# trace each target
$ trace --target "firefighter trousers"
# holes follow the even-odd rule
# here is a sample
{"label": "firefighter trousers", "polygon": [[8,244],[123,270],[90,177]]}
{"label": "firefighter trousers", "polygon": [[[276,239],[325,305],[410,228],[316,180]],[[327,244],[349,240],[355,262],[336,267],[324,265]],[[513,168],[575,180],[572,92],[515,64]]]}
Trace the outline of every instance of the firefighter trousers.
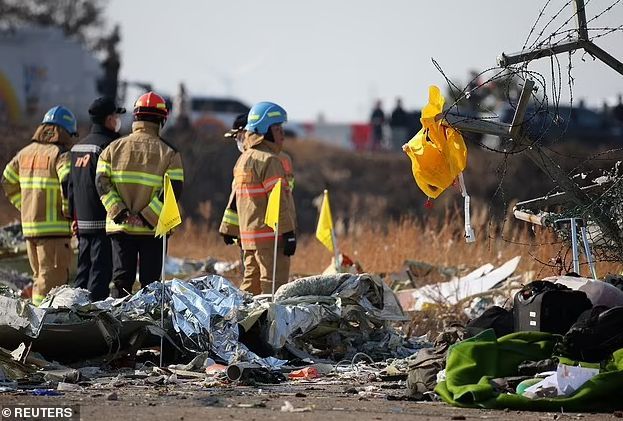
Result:
{"label": "firefighter trousers", "polygon": [[[274,250],[272,249],[243,250],[244,262],[244,278],[240,288],[255,295],[262,294],[270,294],[272,290],[273,258]],[[290,257],[283,254],[283,248],[279,247],[277,250],[277,258],[275,291],[282,285],[288,282],[290,266]]]}
{"label": "firefighter trousers", "polygon": [[131,235],[120,233],[111,235],[110,236],[112,246],[113,278],[114,287],[111,292],[111,296],[116,297],[122,297],[131,293],[136,278],[137,268],[137,262],[139,267],[139,281],[142,287],[160,279],[162,268],[162,246],[163,240],[149,235]]}
{"label": "firefighter trousers", "polygon": [[94,302],[106,299],[110,293],[109,285],[112,278],[112,254],[111,241],[104,231],[100,233],[86,234],[79,235],[78,239],[79,243],[79,249],[76,278],[74,283],[74,287],[86,289],[91,292],[91,298]]}
{"label": "firefighter trousers", "polygon": [[29,260],[33,273],[34,283],[32,295],[33,304],[38,305],[42,302],[48,292],[55,287],[68,283],[69,279],[69,271],[72,254],[69,237],[51,238],[40,237],[42,238],[29,238],[26,240],[27,244],[27,252]]}

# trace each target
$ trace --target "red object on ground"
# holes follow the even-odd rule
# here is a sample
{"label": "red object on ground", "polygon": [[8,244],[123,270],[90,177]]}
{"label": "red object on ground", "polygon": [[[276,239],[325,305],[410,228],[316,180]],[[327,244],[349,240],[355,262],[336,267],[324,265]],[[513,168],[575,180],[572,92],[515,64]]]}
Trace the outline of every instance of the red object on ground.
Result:
{"label": "red object on ground", "polygon": [[33,284],[31,283],[21,291],[20,297],[24,299],[31,299],[32,297],[32,292]]}
{"label": "red object on ground", "polygon": [[307,367],[302,369],[293,371],[289,373],[288,378],[292,380],[312,379],[320,377],[318,370],[314,367]]}
{"label": "red object on ground", "polygon": [[216,363],[205,368],[205,371],[207,374],[224,372],[227,370],[227,366]]}

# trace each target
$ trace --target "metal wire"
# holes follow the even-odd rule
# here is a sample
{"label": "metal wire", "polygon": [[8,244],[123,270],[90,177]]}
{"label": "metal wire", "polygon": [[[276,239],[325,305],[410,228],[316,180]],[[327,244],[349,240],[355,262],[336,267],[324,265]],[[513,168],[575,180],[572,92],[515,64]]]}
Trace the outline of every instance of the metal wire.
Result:
{"label": "metal wire", "polygon": [[[543,140],[555,145],[563,142],[571,121],[574,100],[573,89],[575,82],[573,61],[584,60],[586,53],[580,55],[572,51],[567,54],[566,72],[562,69],[561,57],[552,54],[549,61],[549,75],[542,74],[531,69],[532,61],[527,61],[518,65],[505,68],[496,67],[488,68],[477,74],[462,87],[448,78],[439,63],[433,59],[433,64],[444,78],[453,101],[444,112],[475,120],[500,119],[498,115],[482,102],[487,96],[485,92],[493,83],[503,86],[503,99],[512,109],[516,108],[517,89],[528,78],[536,83],[536,92],[532,96],[532,106],[521,125],[528,129],[532,123],[540,123],[536,136],[532,135],[530,144],[521,146],[506,143],[503,148],[486,145],[477,140],[467,138],[485,150],[504,155],[496,171],[499,177],[499,182],[491,198],[491,203],[499,200],[506,209],[505,179],[508,173],[509,159],[537,145],[544,150],[562,159],[573,159],[580,160],[568,174],[573,177],[583,172],[589,163],[597,161],[605,163],[610,162],[614,167],[600,175],[610,180],[608,186],[602,193],[593,197],[588,205],[578,206],[568,203],[556,209],[558,217],[584,217],[589,226],[595,227],[595,215],[605,214],[623,230],[623,175],[615,161],[623,156],[616,155],[623,147],[600,152],[587,157],[574,156],[557,150]],[[577,37],[579,29],[568,27],[578,14],[577,10],[563,18],[573,0],[569,0],[559,7],[547,21],[543,22],[552,4],[552,0],[547,0],[542,7],[523,44],[523,50],[550,47]],[[542,261],[534,253],[529,252],[532,258],[541,264],[543,269],[569,269],[569,234],[559,229],[559,240],[536,242],[526,245],[534,247],[545,245],[560,246],[555,263]],[[622,260],[623,251],[598,231],[588,232],[596,261]],[[603,26],[586,28],[591,41],[614,33],[623,33],[623,24],[616,27]],[[623,6],[623,0],[616,0],[587,20],[587,25],[596,21],[610,12],[617,6]],[[560,105],[563,89],[567,90],[570,104],[567,111],[561,115]],[[491,212],[490,226],[494,224],[495,212]],[[466,106],[471,108],[469,114],[461,113]],[[551,139],[554,128],[561,133]],[[560,187],[554,187],[549,193],[560,192]],[[547,115],[540,122],[536,120],[538,115]],[[517,243],[507,238],[501,238],[508,243]],[[587,0],[584,7],[585,11],[592,0]],[[546,171],[546,175],[551,181],[554,177]],[[495,235],[489,235],[490,240],[495,239]],[[506,219],[502,221],[502,233]],[[554,29],[550,29],[562,20]],[[483,112],[490,114],[483,116]]]}

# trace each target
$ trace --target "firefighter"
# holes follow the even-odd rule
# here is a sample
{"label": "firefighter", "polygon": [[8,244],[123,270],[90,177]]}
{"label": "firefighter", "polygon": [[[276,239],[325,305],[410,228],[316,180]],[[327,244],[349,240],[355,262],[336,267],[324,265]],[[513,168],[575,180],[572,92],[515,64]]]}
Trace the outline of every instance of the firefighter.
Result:
{"label": "firefighter", "polygon": [[282,191],[279,230],[278,250],[276,258],[276,287],[288,282],[290,262],[290,256],[294,255],[296,248],[296,238],[295,234],[296,218],[292,194],[286,179],[286,174],[279,156],[285,139],[282,124],[287,121],[287,115],[284,109],[278,105],[270,102],[261,102],[251,107],[245,128],[244,149],[234,168],[235,203],[239,221],[240,238],[244,261],[244,277],[241,288],[254,294],[270,293],[272,288],[274,233],[264,222],[269,194],[277,183],[282,183]]}
{"label": "firefighter", "polygon": [[100,97],[93,102],[88,110],[92,124],[90,134],[73,146],[71,150],[71,176],[69,184],[69,202],[71,215],[75,218],[72,227],[78,238],[79,244],[79,249],[76,278],[73,286],[89,290],[93,301],[105,300],[110,294],[109,286],[112,276],[112,258],[111,243],[106,233],[106,211],[99,198],[95,183],[96,166],[101,152],[114,140],[120,137],[119,132],[121,125],[120,114],[125,113],[126,109],[118,107],[113,99],[108,97]]}
{"label": "firefighter", "polygon": [[139,265],[139,280],[142,287],[159,279],[163,262],[162,240],[154,237],[155,229],[163,204],[163,178],[166,172],[170,178],[176,198],[181,196],[184,178],[181,156],[177,150],[159,136],[160,130],[166,122],[168,111],[165,101],[161,96],[153,92],[149,92],[139,97],[135,104],[133,112],[134,120],[131,134],[114,141],[102,152],[98,161],[96,173],[96,187],[107,213],[106,220],[106,232],[111,237],[113,264],[113,289],[110,294],[114,297],[121,297],[130,293],[136,277],[137,261]]}
{"label": "firefighter", "polygon": [[76,118],[70,110],[62,106],[55,106],[48,111],[32,137],[32,142],[24,148],[7,164],[2,177],[2,185],[9,200],[21,213],[22,231],[26,239],[28,256],[35,280],[32,295],[33,304],[39,305],[51,289],[68,282],[72,252],[70,246],[71,235],[69,206],[67,193],[70,168],[70,149],[72,145],[72,137],[77,136],[77,127]]}
{"label": "firefighter", "polygon": [[[226,209],[223,215],[219,231],[226,245],[239,244],[239,221],[236,209],[235,196],[235,186],[232,182],[232,188]],[[235,140],[237,145],[238,150],[242,153],[244,152],[245,127],[247,122],[248,113],[244,113],[237,116],[232,126],[232,129],[225,133],[225,138],[230,138]],[[291,191],[293,192],[295,183],[294,178],[293,167],[291,158],[286,152],[282,151],[279,154],[279,158],[283,166],[285,172],[285,176]]]}

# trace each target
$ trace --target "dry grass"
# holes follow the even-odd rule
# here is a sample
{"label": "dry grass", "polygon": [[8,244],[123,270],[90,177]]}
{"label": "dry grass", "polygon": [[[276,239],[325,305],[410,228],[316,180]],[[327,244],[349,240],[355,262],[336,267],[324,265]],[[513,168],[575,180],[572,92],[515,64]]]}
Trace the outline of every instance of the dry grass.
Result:
{"label": "dry grass", "polygon": [[[357,153],[306,140],[287,141],[288,152],[292,155],[297,176],[295,197],[300,232],[311,232],[316,224],[317,210],[313,204],[325,188],[330,190],[340,249],[363,266],[369,272],[398,272],[407,258],[447,266],[462,266],[467,270],[486,263],[497,265],[517,255],[523,256],[518,270],[524,273],[534,271],[534,278],[553,274],[556,270],[542,264],[562,254],[566,269],[571,268],[567,248],[562,249],[551,233],[544,231],[532,232],[527,224],[510,218],[502,229],[498,223],[489,224],[490,218],[485,205],[502,214],[508,202],[518,197],[524,199],[546,193],[551,187],[524,155],[513,156],[504,172],[503,198],[496,195],[501,175],[498,167],[505,157],[470,146],[469,165],[465,174],[473,204],[480,203],[483,207],[474,212],[473,223],[477,237],[476,243],[467,245],[463,239],[463,216],[457,210],[444,208],[462,202],[458,193],[448,192],[436,201],[436,210],[421,211],[425,198],[413,183],[409,160],[402,154]],[[220,220],[231,186],[231,169],[238,153],[232,145],[216,137],[208,138],[198,133],[178,133],[174,131],[168,134],[181,148],[186,170],[187,181],[182,199],[183,209],[186,213],[184,225],[171,239],[171,254],[182,257],[201,258],[209,256],[229,260],[239,259],[238,247],[224,245],[214,225]],[[292,262],[292,272],[298,274],[313,274],[321,271],[330,264],[331,254],[310,234],[301,234],[297,253]],[[0,171],[15,153],[28,142],[33,128],[0,128]],[[0,225],[19,219],[19,214],[0,193]],[[597,267],[600,275],[621,271],[621,264],[601,263]],[[567,145],[567,154],[586,156],[596,150]],[[594,169],[605,168],[611,164],[599,159],[583,163]],[[580,164],[575,160],[560,158],[560,162],[569,170]],[[617,154],[609,154],[611,160],[621,159]]]}
{"label": "dry grass", "polygon": [[[433,213],[422,219],[406,218],[393,222],[367,222],[351,224],[348,230],[338,236],[341,250],[362,265],[365,271],[376,273],[399,272],[403,267],[405,260],[417,260],[440,266],[460,267],[463,273],[487,263],[497,266],[518,255],[522,257],[516,274],[523,275],[522,281],[537,279],[570,271],[572,265],[568,252],[569,246],[560,242],[551,231],[537,227],[533,230],[527,223],[509,219],[503,227],[490,221],[486,208],[476,210],[472,220],[477,237],[476,243],[468,244],[463,240],[463,216],[455,211],[442,211],[443,217]],[[235,246],[225,246],[216,230],[188,221],[171,239],[171,255],[201,258],[210,256],[228,260],[239,259],[239,249]],[[464,325],[468,320],[465,310],[465,302],[453,305],[434,305],[414,314],[411,322],[403,326],[407,334],[417,336],[428,334],[431,340],[446,328],[455,324]],[[299,240],[297,252],[292,261],[292,273],[299,275],[319,274],[330,264],[331,254],[311,235],[304,235]],[[600,277],[610,273],[620,273],[623,268],[621,263],[600,262],[597,267]],[[588,268],[583,264],[582,273],[588,277]],[[234,275],[232,281],[240,283],[240,275]],[[562,265],[554,263],[559,255],[562,259]]]}
{"label": "dry grass", "polygon": [[[571,263],[567,246],[560,243],[549,230],[537,228],[534,232],[528,224],[513,220],[508,220],[503,229],[491,221],[485,209],[479,209],[472,218],[477,237],[476,243],[468,244],[463,240],[463,217],[453,211],[446,211],[444,218],[433,214],[422,219],[405,218],[395,222],[364,222],[350,225],[349,231],[338,235],[340,249],[363,266],[365,271],[377,273],[398,272],[407,259],[422,261],[437,265],[460,267],[467,271],[487,263],[498,265],[518,255],[523,256],[517,271],[535,279],[571,270]],[[225,245],[215,229],[210,229],[204,225],[198,226],[189,220],[171,239],[171,255],[198,258],[210,256],[228,260],[239,259],[238,247]],[[311,235],[304,235],[299,240],[297,252],[292,261],[292,273],[301,275],[316,274],[322,271],[330,264],[331,254]],[[621,263],[600,262],[598,266],[598,274],[621,273]],[[554,264],[557,256],[562,256],[563,268]],[[587,266],[582,266],[583,274],[588,274]]]}

